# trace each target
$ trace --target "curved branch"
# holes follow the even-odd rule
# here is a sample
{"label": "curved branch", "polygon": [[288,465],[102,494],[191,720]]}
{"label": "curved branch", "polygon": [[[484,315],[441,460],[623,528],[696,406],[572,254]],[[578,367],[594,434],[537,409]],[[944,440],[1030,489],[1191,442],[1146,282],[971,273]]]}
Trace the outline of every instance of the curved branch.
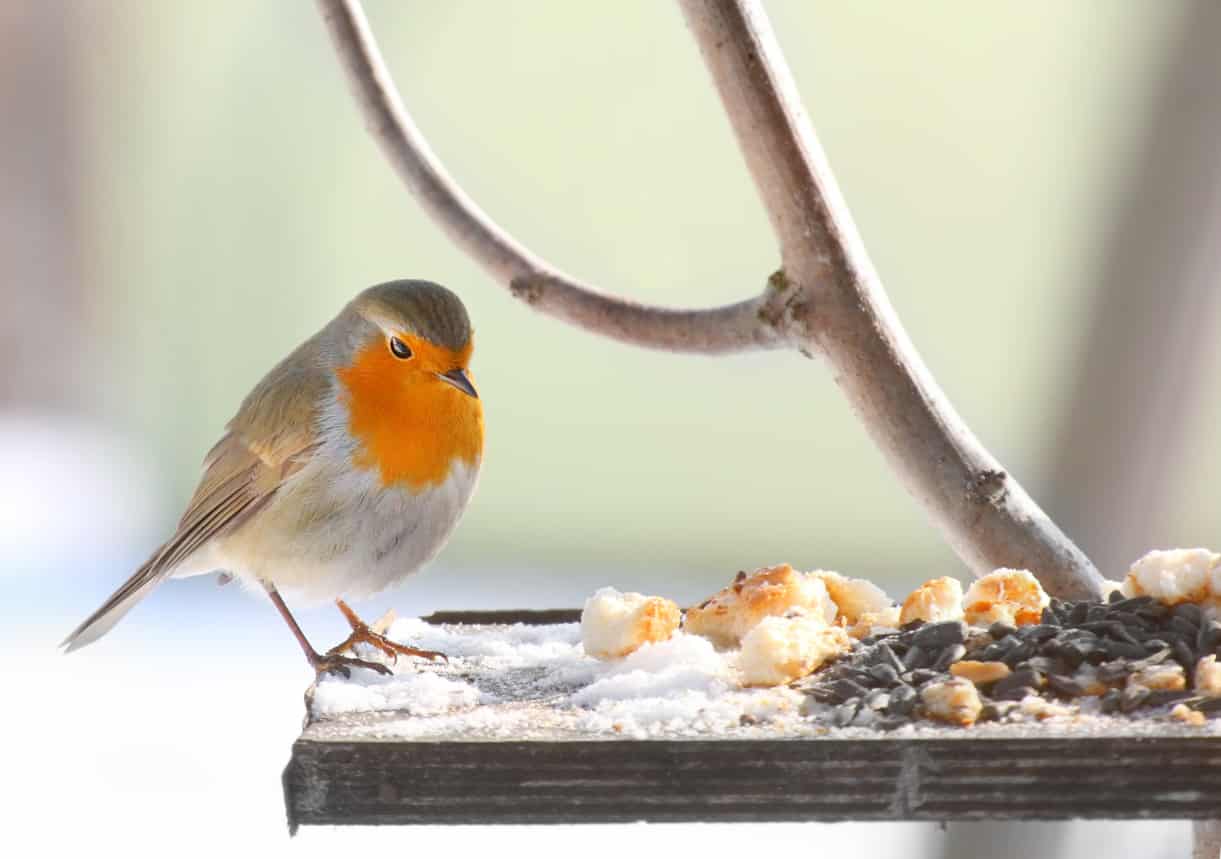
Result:
{"label": "curved branch", "polygon": [[714,354],[791,345],[775,321],[782,318],[782,308],[772,310],[775,293],[769,290],[756,299],[707,310],[674,309],[647,305],[604,294],[572,279],[518,243],[489,218],[448,175],[407,112],[385,65],[358,0],[317,0],[368,128],[401,178],[429,214],[467,255],[480,262],[493,278],[508,286],[512,293],[540,311],[590,331],[635,345],[681,352]]}
{"label": "curved branch", "polygon": [[711,73],[781,247],[785,278],[802,298],[792,304],[811,350],[822,353],[833,366],[838,384],[911,493],[921,502],[959,555],[977,575],[1004,566],[1031,569],[1051,593],[1063,597],[1099,597],[1102,581],[1094,566],[980,444],[953,409],[915,351],[882,289],[802,106],[795,85],[761,5],[755,0],[680,0],[684,13]]}

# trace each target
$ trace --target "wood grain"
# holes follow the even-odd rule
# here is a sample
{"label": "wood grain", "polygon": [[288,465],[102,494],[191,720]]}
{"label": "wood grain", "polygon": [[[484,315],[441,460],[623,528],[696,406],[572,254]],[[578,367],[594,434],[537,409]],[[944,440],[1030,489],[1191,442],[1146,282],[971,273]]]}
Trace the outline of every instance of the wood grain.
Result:
{"label": "wood grain", "polygon": [[531,823],[654,821],[796,821],[899,820],[1210,818],[1221,805],[1221,736],[977,739],[867,739],[703,741],[443,742],[311,740],[308,732],[296,743],[283,779],[290,829],[301,825]]}

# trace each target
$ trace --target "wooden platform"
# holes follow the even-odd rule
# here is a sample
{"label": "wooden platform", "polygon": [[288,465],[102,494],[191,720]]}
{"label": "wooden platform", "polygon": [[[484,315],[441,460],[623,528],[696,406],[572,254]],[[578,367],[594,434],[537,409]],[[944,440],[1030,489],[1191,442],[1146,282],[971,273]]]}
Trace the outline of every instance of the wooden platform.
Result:
{"label": "wooden platform", "polygon": [[[789,739],[653,739],[548,737],[535,731],[527,742],[463,737],[408,739],[394,736],[395,713],[364,713],[312,721],[296,741],[283,780],[289,825],[430,824],[662,821],[804,821],[897,820],[1215,818],[1221,805],[1221,734],[1172,725],[1136,726],[1130,731],[1049,734],[1038,724],[995,726],[988,732],[947,729],[929,737],[855,732]],[[524,620],[521,615],[482,615],[480,622]],[[445,622],[461,622],[465,616],[447,612]]]}

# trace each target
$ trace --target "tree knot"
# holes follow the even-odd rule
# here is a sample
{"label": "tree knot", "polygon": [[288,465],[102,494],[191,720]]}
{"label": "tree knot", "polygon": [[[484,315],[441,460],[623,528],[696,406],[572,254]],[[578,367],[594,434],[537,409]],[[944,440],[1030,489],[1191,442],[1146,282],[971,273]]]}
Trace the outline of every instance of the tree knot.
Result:
{"label": "tree knot", "polygon": [[1008,492],[1006,483],[1009,475],[1003,470],[997,469],[986,469],[976,473],[971,477],[968,487],[968,495],[975,502],[985,504],[997,505],[1005,498]]}
{"label": "tree knot", "polygon": [[544,284],[534,275],[522,275],[512,279],[509,285],[509,290],[513,296],[531,305],[536,304],[542,297],[544,290]]}

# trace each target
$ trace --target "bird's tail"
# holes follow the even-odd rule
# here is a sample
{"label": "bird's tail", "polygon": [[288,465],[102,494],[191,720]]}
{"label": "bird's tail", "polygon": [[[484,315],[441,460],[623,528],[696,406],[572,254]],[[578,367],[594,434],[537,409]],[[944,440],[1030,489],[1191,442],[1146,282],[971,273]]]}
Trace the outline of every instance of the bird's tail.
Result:
{"label": "bird's tail", "polygon": [[92,643],[105,634],[132,608],[165,578],[166,570],[157,563],[161,554],[159,550],[93,613],[65,638],[60,646],[65,648],[65,652],[71,652]]}

